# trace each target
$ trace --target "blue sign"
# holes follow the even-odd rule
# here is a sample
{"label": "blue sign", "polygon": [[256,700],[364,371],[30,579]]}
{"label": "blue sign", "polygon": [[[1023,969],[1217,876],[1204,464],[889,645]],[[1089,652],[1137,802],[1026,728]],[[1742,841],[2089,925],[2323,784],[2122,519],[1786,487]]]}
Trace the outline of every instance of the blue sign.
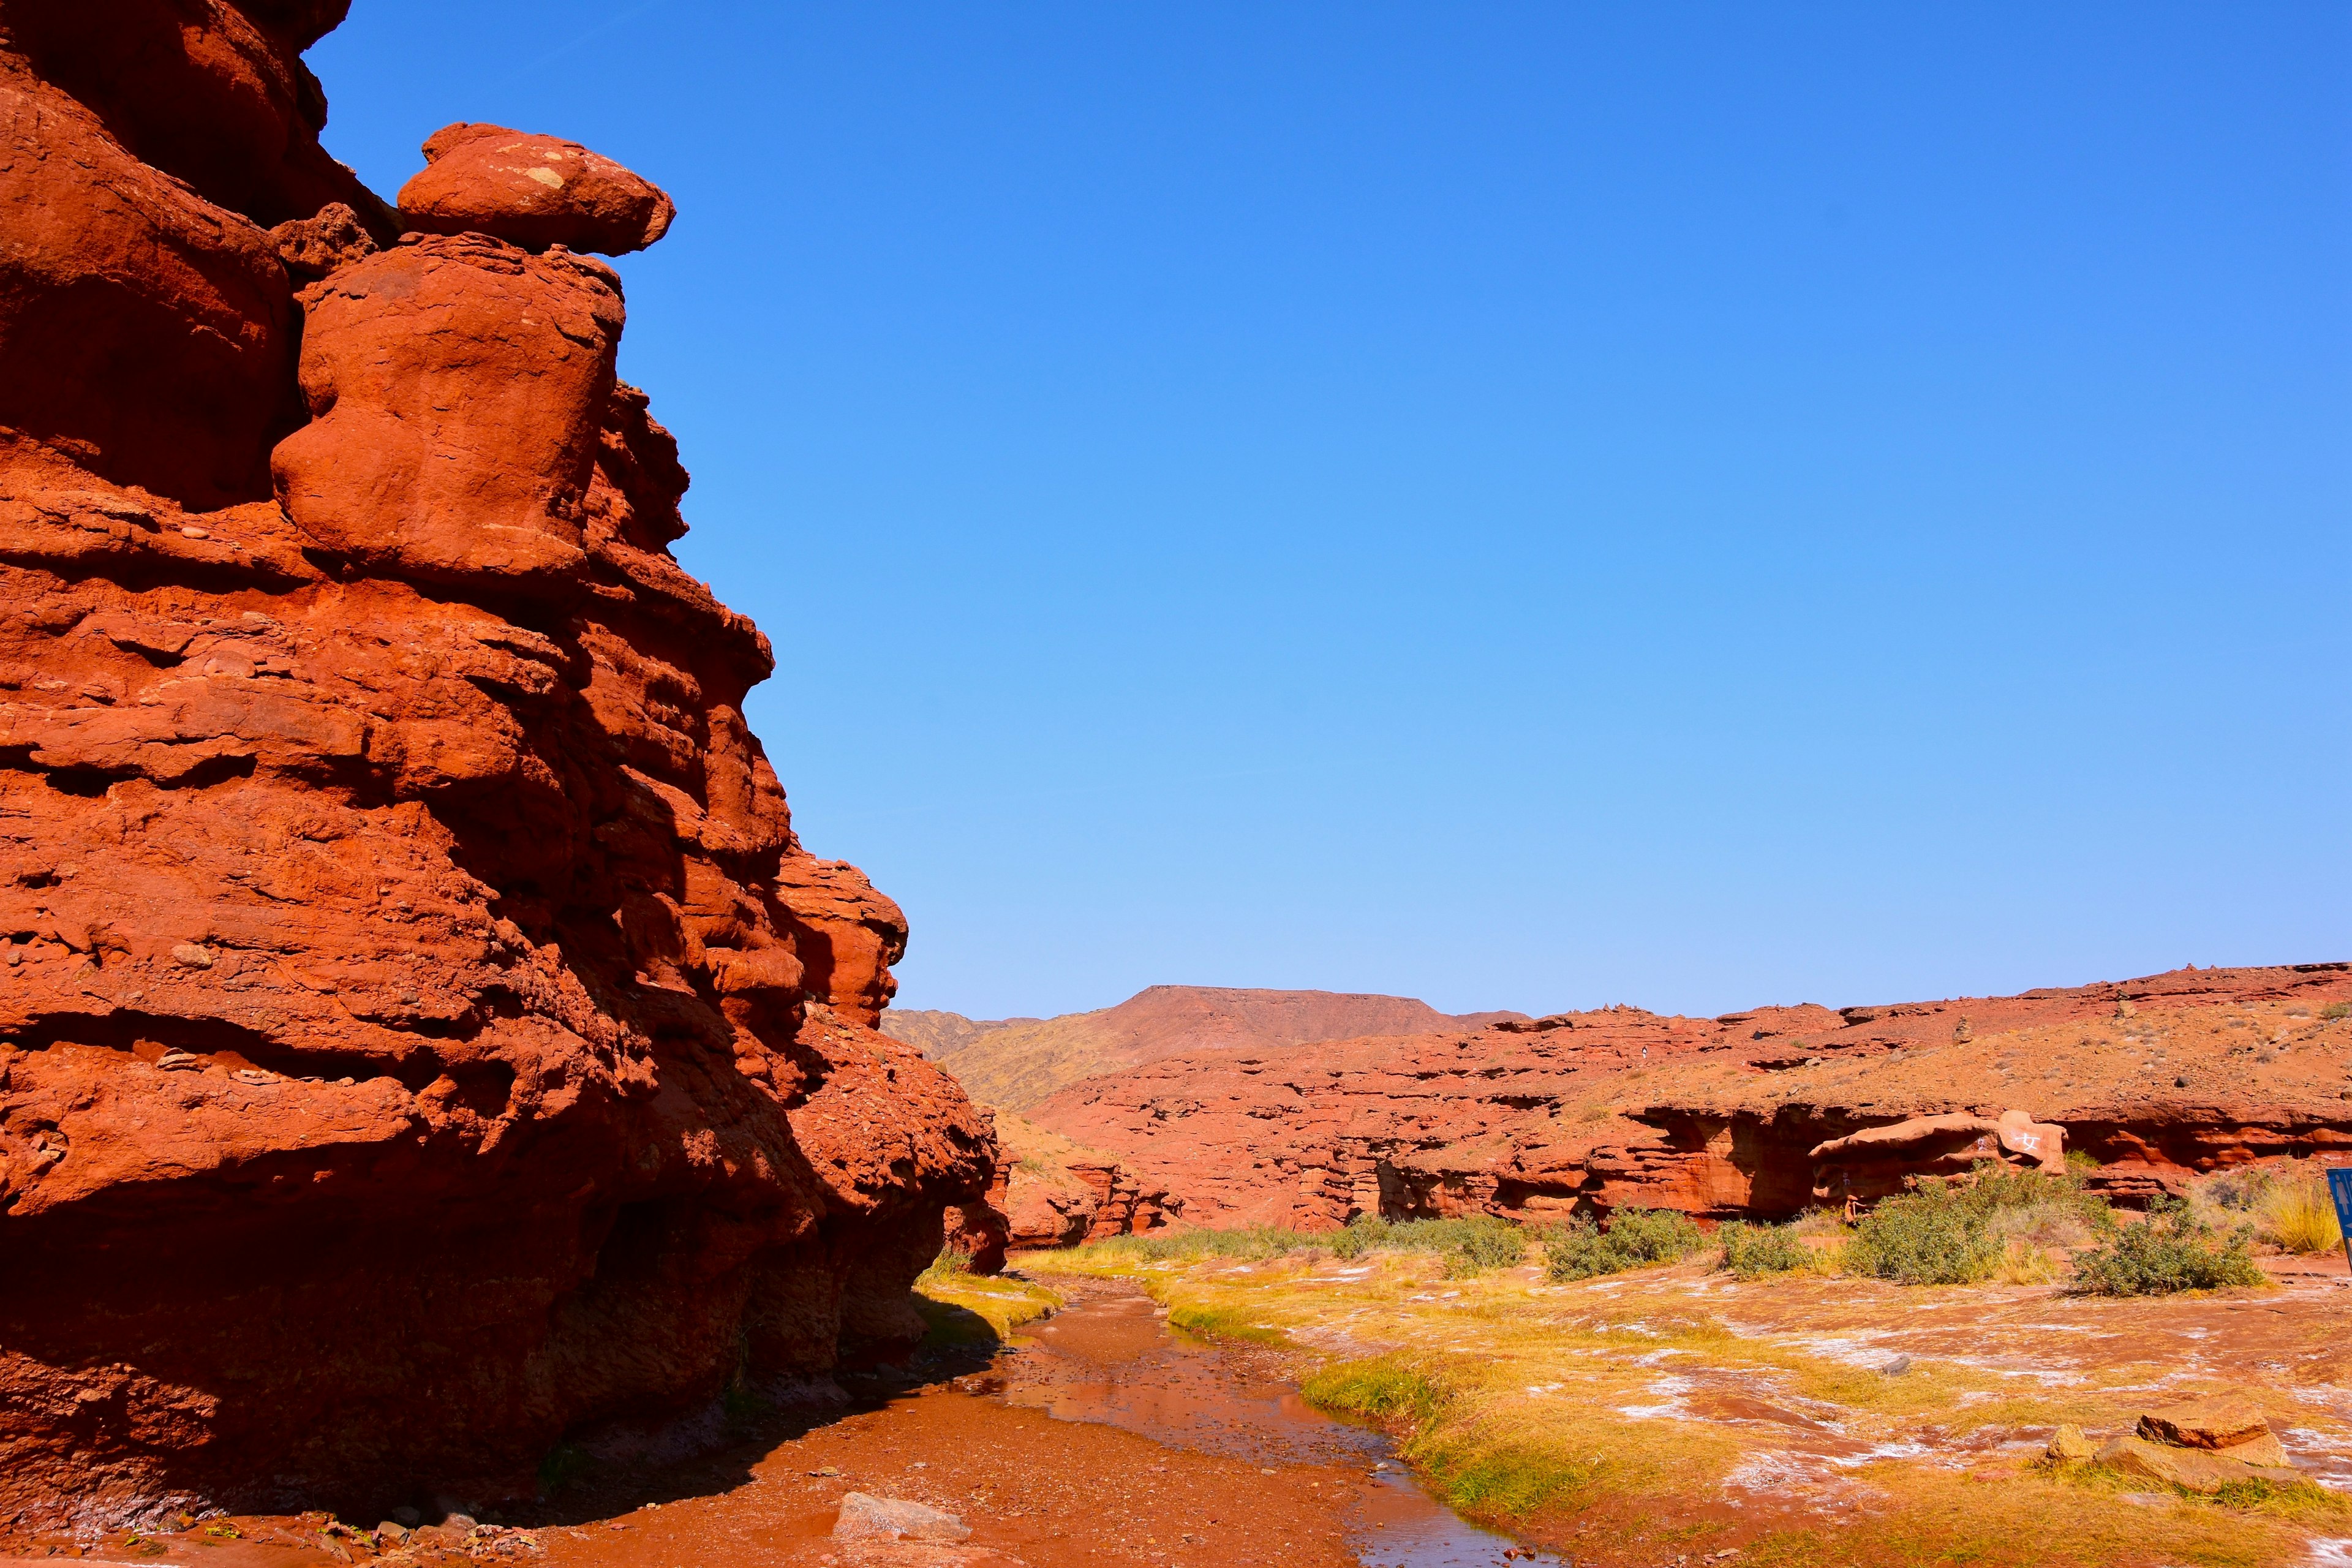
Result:
{"label": "blue sign", "polygon": [[2352,1268],[2352,1168],[2330,1169],[2327,1173],[2330,1191],[2337,1215],[2347,1258],[2347,1266]]}

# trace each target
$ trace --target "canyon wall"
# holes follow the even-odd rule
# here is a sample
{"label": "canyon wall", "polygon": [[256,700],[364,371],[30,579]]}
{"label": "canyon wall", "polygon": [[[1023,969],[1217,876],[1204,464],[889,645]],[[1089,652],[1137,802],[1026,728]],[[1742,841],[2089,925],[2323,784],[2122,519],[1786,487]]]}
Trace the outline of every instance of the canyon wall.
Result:
{"label": "canyon wall", "polygon": [[1632,1206],[1671,1207],[1711,1218],[1785,1218],[1816,1204],[1879,1195],[1906,1173],[1814,1158],[1821,1144],[1917,1117],[1958,1116],[1990,1121],[2011,1110],[2063,1131],[2066,1149],[2092,1161],[2087,1180],[2125,1203],[2179,1189],[2194,1173],[2260,1159],[2314,1155],[2352,1161],[2352,964],[2325,963],[2266,969],[2181,970],[2133,981],[1984,998],[1845,1008],[1772,1007],[1708,1018],[1662,1016],[1629,1007],[1503,1022],[1486,1029],[1181,1055],[1066,1089],[1030,1110],[1036,1124],[1116,1157],[1181,1224],[1335,1227],[1359,1213],[1406,1217],[1499,1213],[1540,1219]]}
{"label": "canyon wall", "polygon": [[142,1522],[181,1510],[331,1508],[367,1520],[402,1503],[527,1495],[552,1447],[642,1444],[730,1392],[786,1392],[848,1360],[898,1356],[921,1333],[906,1286],[940,1247],[943,1209],[981,1201],[995,1161],[992,1130],[949,1076],[874,1027],[907,935],[899,911],[854,868],[805,850],[741,704],[773,666],[768,640],[672,558],[688,477],[645,395],[615,379],[623,281],[596,256],[653,242],[670,220],[667,196],[577,144],[484,126],[449,127],[397,211],[320,149],[326,101],[299,54],[344,13],[338,0],[0,2],[0,1515],[26,1529]]}

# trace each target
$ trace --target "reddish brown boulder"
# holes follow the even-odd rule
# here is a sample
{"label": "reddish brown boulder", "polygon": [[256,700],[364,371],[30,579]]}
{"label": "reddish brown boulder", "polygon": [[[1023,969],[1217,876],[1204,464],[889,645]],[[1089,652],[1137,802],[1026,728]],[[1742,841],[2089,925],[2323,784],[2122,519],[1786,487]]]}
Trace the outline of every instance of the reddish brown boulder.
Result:
{"label": "reddish brown boulder", "polygon": [[[898,912],[853,869],[808,854],[741,705],[773,664],[767,642],[670,556],[688,477],[644,395],[612,379],[621,293],[603,263],[483,237],[429,237],[378,252],[366,195],[332,178],[310,112],[212,89],[269,66],[302,106],[295,50],[339,11],[303,0],[96,8],[119,29],[10,0],[0,13],[0,1517],[26,1529],[152,1521],[182,1510],[327,1507],[363,1519],[443,1494],[481,1503],[535,1489],[539,1462],[562,1441],[619,1451],[718,1402],[904,1352],[922,1332],[907,1286],[940,1248],[944,1209],[980,1202],[993,1171],[990,1126],[945,1073],[869,1026],[907,936]],[[308,274],[299,394],[290,268]],[[260,479],[276,436],[282,507]]]}
{"label": "reddish brown boulder", "polygon": [[399,194],[400,216],[413,229],[447,236],[469,231],[496,237],[536,252],[556,247],[620,255],[652,245],[666,233],[676,213],[669,197],[651,183],[574,142],[486,124],[460,123],[443,128],[422,144],[428,167],[410,179]]}
{"label": "reddish brown boulder", "polygon": [[1814,1147],[1808,1155],[1815,1170],[1813,1198],[1823,1205],[1874,1200],[1899,1193],[1919,1177],[1963,1175],[1981,1163],[2028,1167],[2054,1173],[2064,1170],[2064,1127],[2037,1123],[2025,1112],[2010,1109],[1997,1117],[1950,1112],[1914,1118],[1829,1140]]}
{"label": "reddish brown boulder", "polygon": [[624,313],[618,279],[604,263],[562,252],[539,258],[491,238],[425,237],[355,262],[305,290],[299,384],[312,420],[278,445],[270,461],[280,505],[311,540],[365,572],[445,582],[488,579],[548,590],[575,578],[584,565],[585,502],[611,393]]}

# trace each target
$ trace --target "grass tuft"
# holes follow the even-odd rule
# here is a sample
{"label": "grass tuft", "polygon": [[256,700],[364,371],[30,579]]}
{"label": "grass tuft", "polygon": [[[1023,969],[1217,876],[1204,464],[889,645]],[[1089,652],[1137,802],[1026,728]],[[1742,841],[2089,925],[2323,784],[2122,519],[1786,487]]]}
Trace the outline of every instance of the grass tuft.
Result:
{"label": "grass tuft", "polygon": [[2305,1173],[2298,1177],[2276,1182],[2257,1205],[2259,1234],[2288,1253],[2309,1254],[2332,1250],[2342,1243],[2342,1232],[2324,1173]]}
{"label": "grass tuft", "polygon": [[935,1344],[964,1344],[1003,1340],[1017,1326],[1051,1313],[1063,1303],[1060,1295],[1015,1275],[983,1277],[971,1273],[967,1256],[947,1249],[913,1283],[914,1305],[928,1325],[926,1342]]}

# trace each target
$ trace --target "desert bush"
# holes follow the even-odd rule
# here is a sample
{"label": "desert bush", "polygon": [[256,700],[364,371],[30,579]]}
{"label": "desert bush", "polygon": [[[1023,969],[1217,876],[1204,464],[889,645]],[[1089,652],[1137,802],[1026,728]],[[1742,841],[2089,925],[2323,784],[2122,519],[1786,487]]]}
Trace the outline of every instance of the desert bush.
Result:
{"label": "desert bush", "polygon": [[1170,1261],[1190,1262],[1210,1258],[1260,1261],[1315,1248],[1332,1248],[1338,1237],[1329,1233],[1305,1233],[1281,1227],[1259,1226],[1223,1230],[1205,1229],[1168,1230],[1110,1237],[1086,1244],[1077,1250],[1085,1257],[1129,1263]]}
{"label": "desert bush", "polygon": [[1627,1208],[1615,1212],[1606,1231],[1599,1230],[1590,1219],[1581,1216],[1548,1233],[1543,1241],[1548,1274],[1553,1281],[1571,1281],[1679,1259],[1705,1246],[1705,1237],[1694,1220],[1675,1211]]}
{"label": "desert bush", "polygon": [[1965,1181],[1930,1184],[1884,1202],[1860,1224],[1844,1258],[1847,1270],[1910,1284],[1961,1284],[1997,1276],[2012,1284],[2046,1282],[2056,1275],[2046,1250],[2077,1246],[2113,1232],[2117,1222],[2107,1202],[2084,1189],[2084,1169],[2071,1165],[2056,1173],[1980,1160]]}
{"label": "desert bush", "polygon": [[1752,1226],[1736,1222],[1721,1226],[1717,1235],[1724,1248],[1719,1267],[1742,1280],[1751,1280],[1767,1275],[1806,1270],[1813,1266],[1813,1253],[1800,1237],[1796,1225]]}
{"label": "desert bush", "polygon": [[2035,1249],[2063,1248],[2084,1245],[2114,1228],[2113,1213],[2103,1205],[2088,1213],[2079,1205],[2057,1202],[2040,1202],[1994,1209],[1984,1216],[1990,1233],[2005,1247],[2023,1247]]}
{"label": "desert bush", "polygon": [[2256,1205],[2259,1236],[2291,1253],[2306,1254],[2330,1250],[2341,1244],[2342,1234],[2325,1173],[2307,1173],[2275,1182]]}
{"label": "desert bush", "polygon": [[2265,1284],[2266,1278],[2251,1256],[2252,1226],[2242,1226],[2225,1233],[2197,1215],[2185,1202],[2159,1197],[2152,1203],[2145,1224],[2120,1226],[2107,1242],[2074,1258],[2074,1289],[2085,1294],[2127,1297]]}
{"label": "desert bush", "polygon": [[1965,1189],[1936,1184],[1886,1199],[1860,1223],[1844,1256],[1847,1271],[1913,1285],[1969,1283],[1990,1275],[2004,1248],[1991,1235],[1987,1210],[1970,1202]]}
{"label": "desert bush", "polygon": [[2331,1021],[2339,1020],[2352,1016],[2352,1002],[2343,1002],[2339,1001],[2329,1005],[2320,1010],[2319,1016],[2324,1020]]}
{"label": "desert bush", "polygon": [[1528,1237],[1517,1224],[1491,1218],[1477,1222],[1462,1222],[1464,1229],[1446,1247],[1450,1273],[1465,1274],[1519,1265],[1527,1258]]}
{"label": "desert bush", "polygon": [[1448,1275],[1461,1277],[1516,1265],[1525,1259],[1528,1234],[1517,1223],[1487,1215],[1452,1219],[1387,1221],[1373,1215],[1360,1215],[1328,1241],[1332,1250],[1339,1257],[1351,1259],[1375,1250],[1434,1253],[1444,1257]]}
{"label": "desert bush", "polygon": [[1675,1261],[1705,1246],[1705,1234],[1691,1217],[1675,1210],[1629,1208],[1616,1211],[1605,1234],[1612,1247],[1640,1265]]}
{"label": "desert bush", "polygon": [[1985,1216],[1999,1235],[2030,1239],[2040,1245],[2071,1245],[2113,1229],[2116,1221],[2107,1200],[2085,1190],[2084,1176],[2098,1167],[2069,1164],[2059,1173],[2033,1169],[2011,1169],[1992,1161],[1979,1161],[1961,1194],[1969,1208]]}

